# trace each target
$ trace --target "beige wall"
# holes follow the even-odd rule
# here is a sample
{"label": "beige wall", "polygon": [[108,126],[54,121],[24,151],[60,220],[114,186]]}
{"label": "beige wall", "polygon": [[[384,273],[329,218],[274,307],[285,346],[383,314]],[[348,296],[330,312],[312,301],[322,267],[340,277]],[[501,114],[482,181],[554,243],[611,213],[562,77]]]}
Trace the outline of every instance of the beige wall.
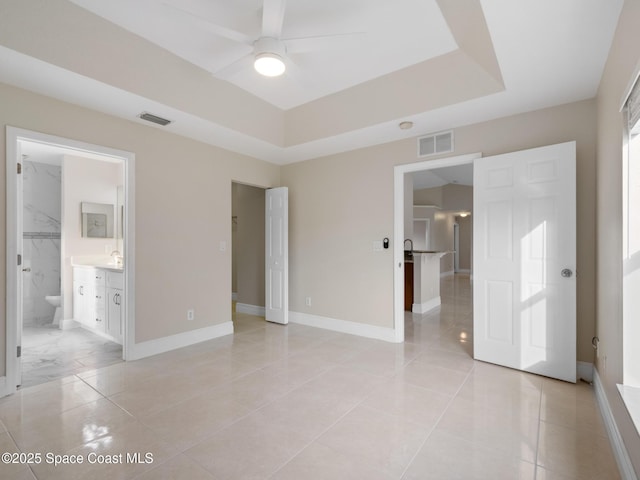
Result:
{"label": "beige wall", "polygon": [[[290,188],[290,309],[295,311],[391,328],[393,324],[393,262],[392,249],[372,252],[371,242],[386,237],[393,238],[393,166],[418,161],[414,138],[288,165],[282,168],[282,183]],[[590,342],[595,330],[595,197],[595,143],[596,121],[595,100],[587,100],[459,128],[455,130],[456,140],[456,155],[478,152],[491,155],[575,140],[577,144],[577,186],[578,290],[578,360],[593,362],[593,350]],[[305,295],[313,298],[312,307],[306,307],[304,301]]]}
{"label": "beige wall", "polygon": [[265,306],[265,189],[256,187],[234,183],[235,194],[233,199],[234,205],[234,213],[237,221],[233,256],[237,266],[237,302],[257,306]]}
{"label": "beige wall", "polygon": [[64,312],[66,320],[73,318],[73,298],[72,294],[73,282],[71,260],[71,256],[96,255],[109,254],[118,247],[119,241],[115,238],[82,238],[81,203],[86,202],[110,204],[114,205],[114,235],[116,222],[115,215],[115,206],[117,202],[117,188],[124,183],[124,169],[122,163],[105,162],[92,159],[67,156],[63,156],[62,204],[63,214],[62,218],[63,240],[62,250],[63,276],[64,285],[63,290]]}
{"label": "beige wall", "polygon": [[442,187],[443,197],[442,204],[442,208],[449,211],[472,211],[473,207],[473,186],[449,184]]}
{"label": "beige wall", "polygon": [[463,271],[470,271],[472,268],[472,249],[473,245],[472,240],[472,231],[473,229],[472,216],[462,217],[456,215],[455,220],[459,227],[458,231],[459,237],[459,249],[458,253],[459,257],[459,269]]}
{"label": "beige wall", "polygon": [[414,205],[434,205],[442,208],[443,196],[443,187],[435,187],[433,188],[428,188],[418,189],[414,190]]}
{"label": "beige wall", "polygon": [[[136,247],[136,329],[134,333],[136,343],[231,321],[231,262],[230,249],[220,253],[219,241],[231,242],[231,185],[233,180],[266,187],[279,185],[279,170],[277,166],[164,132],[159,128],[147,127],[0,84],[0,126],[9,125],[123,150],[135,153]],[[0,167],[0,268],[6,269],[5,167]],[[5,311],[5,275],[0,280],[0,311]],[[5,135],[0,135],[1,163],[5,163]],[[186,312],[188,308],[195,308],[195,320],[187,323]],[[5,323],[3,315],[0,321],[0,332],[5,332]],[[0,372],[4,371],[4,352],[0,357]],[[4,351],[5,339],[1,333],[0,348]]]}
{"label": "beige wall", "polygon": [[618,427],[636,471],[640,474],[640,438],[632,423],[616,389],[616,384],[623,381],[622,298],[622,147],[624,127],[624,119],[620,109],[622,101],[640,59],[640,1],[625,1],[597,97],[598,116],[597,121],[597,214],[598,225],[597,236],[597,335],[600,340],[599,357],[595,364],[601,378]]}

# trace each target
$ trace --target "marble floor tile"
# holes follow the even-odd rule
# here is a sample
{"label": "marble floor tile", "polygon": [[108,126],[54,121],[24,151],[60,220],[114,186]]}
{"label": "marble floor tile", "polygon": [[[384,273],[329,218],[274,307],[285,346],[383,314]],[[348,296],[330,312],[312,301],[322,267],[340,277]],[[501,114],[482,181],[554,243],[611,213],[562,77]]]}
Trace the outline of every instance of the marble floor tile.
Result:
{"label": "marble floor tile", "polygon": [[122,362],[122,346],[98,336],[82,328],[62,330],[50,324],[39,327],[24,327],[22,337],[22,388],[43,383],[62,377],[72,375],[117,363]]}

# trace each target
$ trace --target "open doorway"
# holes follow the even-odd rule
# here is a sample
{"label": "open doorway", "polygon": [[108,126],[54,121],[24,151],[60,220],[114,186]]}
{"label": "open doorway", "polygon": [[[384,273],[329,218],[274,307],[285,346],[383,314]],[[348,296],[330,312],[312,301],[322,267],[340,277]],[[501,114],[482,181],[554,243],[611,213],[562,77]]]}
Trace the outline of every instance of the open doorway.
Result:
{"label": "open doorway", "polygon": [[232,182],[232,295],[234,332],[238,333],[263,326],[265,321],[265,188]]}
{"label": "open doorway", "polygon": [[411,342],[430,342],[444,348],[463,352],[472,355],[472,301],[470,277],[470,262],[472,247],[470,221],[473,208],[473,164],[464,164],[420,171],[409,173],[406,185],[411,188],[411,200],[404,218],[409,219],[411,228],[405,228],[407,237],[413,241],[406,243],[414,245],[414,250],[404,261],[413,265],[413,278],[405,278],[405,290],[408,283],[413,282],[409,287],[413,294],[410,308],[405,310],[405,340]]}
{"label": "open doorway", "polygon": [[[473,343],[471,329],[473,311],[470,278],[470,272],[454,273],[454,225],[468,222],[462,219],[471,217],[472,201],[473,162],[480,154],[467,155],[397,166],[394,173],[394,261],[394,328],[397,341],[416,341],[416,334],[424,340],[437,336],[450,347],[457,346],[470,355]],[[420,237],[417,243],[425,246],[424,250],[415,248],[416,236],[422,236],[424,230],[428,231],[428,237],[424,243]],[[405,287],[410,281],[414,299],[408,301],[405,297]],[[434,313],[438,316],[421,323],[414,322]],[[411,275],[406,276],[406,268],[411,262]],[[408,244],[415,252],[406,252]],[[421,221],[430,226],[423,230]],[[421,329],[420,333],[415,331],[416,324]],[[469,263],[471,257],[469,244]]]}
{"label": "open doorway", "polygon": [[7,381],[1,395],[13,393],[18,386],[29,386],[108,365],[125,359],[133,340],[129,334],[133,320],[133,236],[129,234],[133,227],[133,154],[44,134],[7,127],[7,171],[17,173],[7,176],[7,264],[17,266],[7,271]]}

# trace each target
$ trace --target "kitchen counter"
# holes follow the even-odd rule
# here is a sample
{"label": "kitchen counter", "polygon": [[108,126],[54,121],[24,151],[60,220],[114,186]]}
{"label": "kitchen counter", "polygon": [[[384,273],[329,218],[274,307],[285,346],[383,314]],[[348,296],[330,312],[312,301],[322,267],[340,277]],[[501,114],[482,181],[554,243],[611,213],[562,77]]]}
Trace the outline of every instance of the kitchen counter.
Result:
{"label": "kitchen counter", "polygon": [[[416,313],[423,314],[439,306],[441,302],[440,295],[440,259],[445,255],[454,251],[432,251],[412,250],[409,258],[413,258],[413,299],[412,312]],[[404,260],[408,262],[407,255]]]}

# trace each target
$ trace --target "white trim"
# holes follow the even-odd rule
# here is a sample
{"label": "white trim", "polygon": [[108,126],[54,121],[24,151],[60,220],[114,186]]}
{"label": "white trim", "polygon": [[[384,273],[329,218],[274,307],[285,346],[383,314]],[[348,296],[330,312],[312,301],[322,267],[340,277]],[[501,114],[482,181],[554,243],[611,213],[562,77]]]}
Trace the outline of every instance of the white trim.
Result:
{"label": "white trim", "polygon": [[401,343],[397,341],[394,329],[390,328],[374,326],[350,321],[342,320],[299,312],[289,311],[289,322],[323,329],[370,338],[381,340],[394,343]]}
{"label": "white trim", "polygon": [[0,398],[1,398],[10,394],[12,392],[9,392],[7,386],[8,386],[7,381],[7,376],[2,376],[4,377],[0,377]]}
{"label": "white trim", "polygon": [[576,366],[578,380],[582,379],[589,382],[593,382],[593,376],[594,368],[593,363],[587,362],[577,361],[577,368]]}
{"label": "white trim", "polygon": [[428,312],[431,310],[436,308],[441,305],[441,297],[437,296],[424,303],[420,304],[412,304],[412,313],[423,314]]}
{"label": "white trim", "polygon": [[[17,162],[18,142],[23,141],[34,142],[66,149],[81,156],[96,157],[110,157],[115,160],[124,162],[125,203],[125,226],[126,236],[123,240],[125,294],[126,298],[124,330],[123,359],[129,359],[129,354],[135,342],[135,180],[135,154],[125,151],[10,126],[6,126],[6,165],[7,173],[15,172]],[[16,206],[17,198],[15,175],[6,174],[6,194],[6,243],[7,265],[14,265],[18,254]],[[7,393],[14,393],[19,364],[15,355],[17,344],[17,320],[6,323],[6,372],[8,384]],[[14,268],[6,268],[6,319],[17,319],[17,284],[19,280],[18,270]]]}
{"label": "white trim", "polygon": [[393,269],[394,307],[394,334],[396,343],[404,342],[404,273],[403,269],[404,259],[404,175],[408,173],[457,165],[472,164],[474,159],[482,157],[482,153],[473,153],[471,154],[463,155],[394,166],[394,221],[393,240],[394,246],[393,250],[394,258]]}
{"label": "white trim", "polygon": [[232,292],[232,301],[237,301],[238,297],[238,293],[236,292]]}
{"label": "white trim", "polygon": [[439,273],[441,278],[451,276],[455,274],[456,273],[452,270],[448,271]]}
{"label": "white trim", "polygon": [[265,315],[265,306],[259,306],[248,304],[240,303],[236,303],[236,313],[241,313],[259,316],[264,317]]}
{"label": "white trim", "polygon": [[632,386],[617,384],[617,387],[623,402],[634,424],[637,433],[640,435],[640,388]]}
{"label": "white trim", "polygon": [[596,368],[594,370],[594,387],[596,398],[609,438],[615,458],[623,480],[638,480],[633,466],[617,426],[605,392]]}
{"label": "white trim", "polygon": [[232,334],[234,333],[233,322],[228,321],[220,324],[188,331],[173,335],[143,342],[134,345],[128,360],[136,360],[184,347]]}

